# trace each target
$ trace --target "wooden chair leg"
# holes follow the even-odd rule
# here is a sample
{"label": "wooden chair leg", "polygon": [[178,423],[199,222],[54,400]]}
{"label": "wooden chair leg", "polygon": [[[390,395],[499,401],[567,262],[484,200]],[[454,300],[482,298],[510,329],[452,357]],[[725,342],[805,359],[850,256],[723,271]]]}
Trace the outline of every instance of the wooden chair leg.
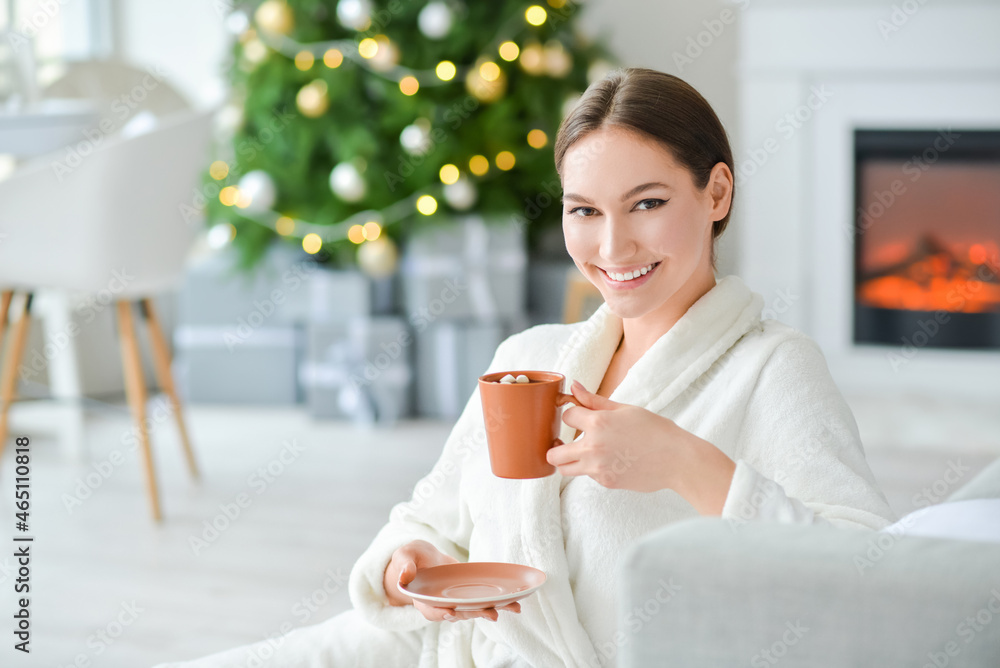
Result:
{"label": "wooden chair leg", "polygon": [[146,417],[147,394],[142,371],[140,352],[136,335],[131,302],[127,300],[120,300],[116,302],[117,308],[120,342],[127,396],[134,419],[139,429],[140,443],[142,447],[147,488],[152,510],[153,518],[158,521],[162,519],[159,501],[159,497]]}
{"label": "wooden chair leg", "polygon": [[192,477],[197,480],[200,476],[196,461],[185,424],[182,411],[182,406],[176,391],[171,371],[171,362],[169,349],[151,299],[145,298],[141,300],[142,311],[148,323],[149,334],[152,346],[153,357],[157,380],[160,386],[168,396],[175,416],[187,464]]}
{"label": "wooden chair leg", "polygon": [[[18,369],[21,363],[26,345],[30,324],[30,309],[33,293],[27,293],[19,319],[14,328],[12,341],[0,377],[0,457],[2,457],[6,444],[8,428],[8,414],[11,405],[16,396]],[[4,292],[2,299],[3,315],[2,314],[3,325],[0,329],[0,335],[5,328],[7,313],[12,296],[12,292]]]}
{"label": "wooden chair leg", "polygon": [[8,320],[8,313],[10,304],[12,300],[13,294],[13,290],[5,290],[0,295],[0,349],[1,351]]}

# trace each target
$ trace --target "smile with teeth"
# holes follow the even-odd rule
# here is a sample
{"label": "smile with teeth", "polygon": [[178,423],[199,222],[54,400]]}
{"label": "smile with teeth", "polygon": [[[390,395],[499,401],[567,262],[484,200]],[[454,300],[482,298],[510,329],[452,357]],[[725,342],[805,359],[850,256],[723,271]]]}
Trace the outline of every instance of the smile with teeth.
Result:
{"label": "smile with teeth", "polygon": [[614,281],[623,282],[633,280],[653,270],[660,262],[654,262],[644,267],[625,273],[609,272],[602,269],[606,276]]}

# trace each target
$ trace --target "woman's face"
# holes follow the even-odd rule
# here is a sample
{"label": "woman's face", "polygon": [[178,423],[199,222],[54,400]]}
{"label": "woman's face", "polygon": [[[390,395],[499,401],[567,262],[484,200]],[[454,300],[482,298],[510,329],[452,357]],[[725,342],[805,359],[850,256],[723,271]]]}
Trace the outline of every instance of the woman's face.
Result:
{"label": "woman's face", "polygon": [[723,218],[728,210],[732,188],[731,173],[723,162],[716,165],[706,188],[698,191],[688,170],[675,162],[669,150],[656,142],[613,126],[596,130],[573,144],[565,154],[562,170],[563,202],[563,229],[568,252],[581,272],[599,289],[613,313],[623,318],[638,318],[661,307],[690,281],[715,280],[711,265],[712,222]]}

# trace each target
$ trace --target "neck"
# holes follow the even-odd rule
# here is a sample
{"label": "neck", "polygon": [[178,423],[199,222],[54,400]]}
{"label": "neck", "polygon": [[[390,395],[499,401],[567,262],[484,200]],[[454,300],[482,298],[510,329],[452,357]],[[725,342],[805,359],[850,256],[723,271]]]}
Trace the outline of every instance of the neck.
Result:
{"label": "neck", "polygon": [[675,324],[693,304],[716,285],[714,271],[710,265],[703,265],[665,302],[655,310],[636,318],[623,318],[623,335],[618,351],[634,360],[640,357],[661,337],[672,328]]}

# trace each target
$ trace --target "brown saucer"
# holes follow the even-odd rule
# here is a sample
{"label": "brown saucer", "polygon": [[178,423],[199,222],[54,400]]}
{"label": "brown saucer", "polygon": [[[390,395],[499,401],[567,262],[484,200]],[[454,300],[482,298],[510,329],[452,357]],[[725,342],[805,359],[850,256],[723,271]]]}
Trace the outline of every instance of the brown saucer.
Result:
{"label": "brown saucer", "polygon": [[491,562],[468,562],[448,564],[419,570],[412,581],[405,585],[397,583],[397,587],[402,593],[436,607],[446,607],[458,610],[479,610],[502,606],[527,597],[547,581],[545,573],[538,569],[513,563]]}

